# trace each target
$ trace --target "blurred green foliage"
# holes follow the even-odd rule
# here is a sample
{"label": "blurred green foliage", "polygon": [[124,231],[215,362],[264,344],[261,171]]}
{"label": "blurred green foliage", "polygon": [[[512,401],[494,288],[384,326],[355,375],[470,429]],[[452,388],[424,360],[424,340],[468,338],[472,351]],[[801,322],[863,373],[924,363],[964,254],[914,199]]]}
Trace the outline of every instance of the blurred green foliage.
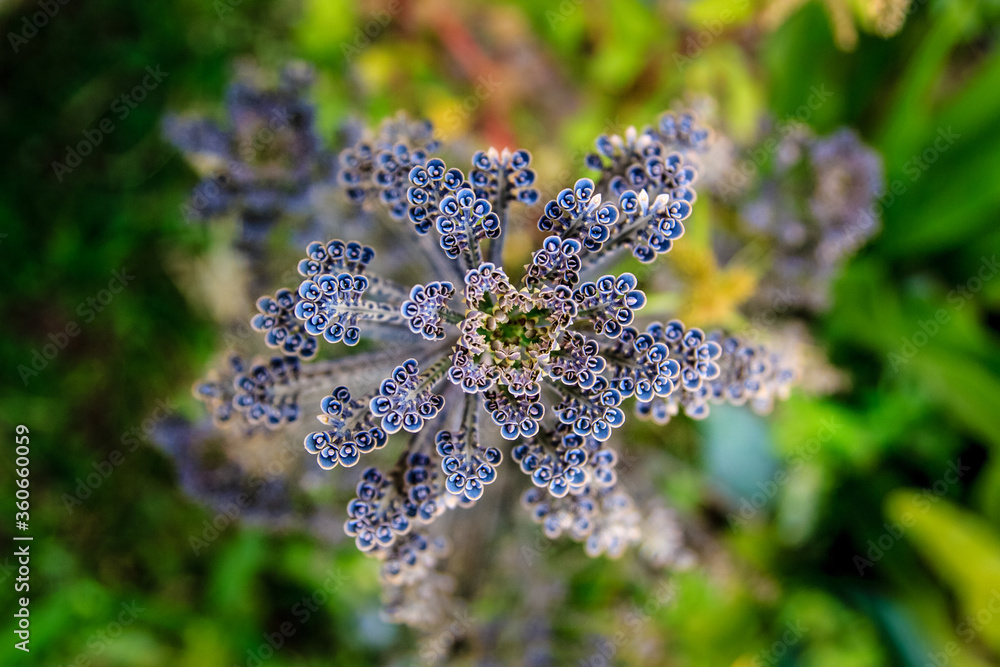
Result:
{"label": "blurred green foliage", "polygon": [[[733,138],[749,139],[766,111],[779,120],[793,115],[816,85],[833,93],[809,121],[821,133],[845,124],[856,127],[884,154],[891,193],[884,198],[884,230],[849,266],[837,284],[834,307],[813,327],[831,359],[850,374],[852,389],[827,399],[796,396],[765,422],[747,425],[767,445],[744,450],[730,428],[699,427],[703,447],[689,424],[667,439],[645,424],[636,429],[635,457],[656,447],[672,450],[682,464],[661,480],[662,491],[684,509],[703,511],[738,558],[735,571],[707,565],[671,578],[671,598],[646,614],[670,665],[989,665],[1000,659],[1000,556],[1000,281],[990,269],[1000,248],[1000,58],[997,2],[918,1],[901,32],[888,40],[862,34],[853,52],[839,51],[820,3],[809,3],[772,34],[758,28],[759,3],[596,1],[475,3],[399,2],[373,39],[358,31],[387,7],[374,2],[226,0],[146,4],[96,0],[68,3],[20,44],[40,6],[30,1],[3,3],[0,116],[6,158],[0,167],[0,299],[4,324],[0,424],[12,450],[14,424],[31,427],[32,655],[14,652],[11,616],[4,621],[4,664],[241,665],[285,621],[298,630],[267,665],[409,664],[414,658],[413,635],[379,623],[376,567],[347,544],[327,549],[310,536],[232,526],[198,556],[188,544],[211,514],[179,492],[170,461],[146,442],[131,452],[122,437],[163,398],[194,419],[201,414],[186,390],[222,341],[208,317],[188,303],[170,276],[170,257],[207,253],[211,235],[184,222],[179,209],[195,179],[181,158],[160,139],[160,119],[170,109],[216,109],[235,59],[249,57],[269,67],[295,57],[316,63],[321,130],[332,139],[347,116],[377,119],[400,108],[433,118],[448,136],[508,137],[569,169],[598,133],[648,121],[685,93],[708,93],[718,100],[721,124]],[[660,583],[631,562],[587,561],[577,546],[559,544],[538,562],[539,572],[569,579],[553,633],[560,665],[587,657],[591,633],[625,636],[612,661],[644,665],[622,611],[650,607]],[[788,480],[746,525],[732,525],[705,500],[730,481],[736,456],[753,458],[736,483],[752,492],[787,468]],[[521,86],[459,113],[477,86],[477,58],[504,63],[504,54],[527,59]],[[63,350],[27,381],[17,370],[72,320],[82,325]],[[87,323],[78,308],[124,267],[136,280]],[[141,80],[148,65],[169,75],[122,119],[110,105]],[[115,128],[68,174],[52,169],[104,117]],[[497,589],[473,605],[475,617],[518,616],[524,600]],[[116,449],[125,461],[78,506],[64,501]],[[338,583],[305,622],[293,610],[335,574]],[[5,516],[13,516],[12,456],[2,458]],[[793,458],[827,423],[838,425],[798,467]],[[2,608],[13,609],[13,574],[2,554]],[[477,57],[457,50],[464,33],[484,45]],[[953,483],[938,484],[957,461],[969,468]],[[134,609],[120,636],[110,622]],[[931,334],[927,326],[943,308],[948,319]]]}

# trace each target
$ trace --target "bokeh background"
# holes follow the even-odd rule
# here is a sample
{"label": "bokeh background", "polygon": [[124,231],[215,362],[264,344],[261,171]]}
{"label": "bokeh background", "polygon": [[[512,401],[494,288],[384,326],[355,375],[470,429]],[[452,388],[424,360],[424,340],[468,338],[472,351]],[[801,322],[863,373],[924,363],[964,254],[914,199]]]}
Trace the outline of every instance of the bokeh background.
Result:
{"label": "bokeh background", "polygon": [[[766,421],[726,412],[709,422],[671,424],[669,435],[643,424],[629,434],[633,461],[657,460],[657,489],[685,514],[696,517],[725,556],[679,574],[652,574],[633,558],[588,560],[576,543],[544,544],[530,521],[498,516],[495,529],[514,533],[535,549],[533,558],[504,565],[500,554],[479,555],[462,566],[482,582],[456,627],[468,636],[451,648],[453,664],[604,664],[600,648],[616,636],[606,664],[707,665],[1000,665],[1000,280],[993,269],[1000,246],[1000,3],[975,0],[775,2],[752,0],[375,1],[305,0],[145,3],[0,1],[0,228],[3,499],[2,542],[12,545],[14,424],[31,428],[32,635],[30,656],[13,650],[13,546],[0,550],[5,664],[76,665],[414,665],[421,656],[415,633],[380,621],[377,568],[332,526],[297,520],[294,505],[278,522],[239,517],[201,549],[190,542],[219,511],[181,489],[182,468],[153,437],[204,417],[189,388],[233,337],[207,303],[227,301],[252,312],[229,284],[232,230],[186,222],[182,207],[198,178],[185,158],[162,137],[165,114],[192,110],[218,116],[226,84],[247,63],[274,71],[292,59],[313,63],[319,131],[336,146],[348,120],[375,121],[402,109],[435,122],[442,136],[472,150],[489,144],[527,147],[554,171],[575,174],[597,134],[649,122],[678,100],[711,98],[719,127],[738,146],[751,146],[764,121],[790,118],[816,88],[830,95],[807,121],[820,134],[851,126],[884,157],[887,181],[899,191],[884,208],[883,231],[851,260],[835,283],[831,308],[809,322],[820,348],[850,381],[828,397],[795,394]],[[725,517],[768,483],[810,437],[822,439],[816,453],[744,524]],[[52,166],[104,119],[114,128],[68,173]],[[55,357],[27,376],[18,370],[72,322],[80,326]],[[108,304],[88,305],[121,270],[135,277]],[[162,74],[142,101],[119,100],[148,74],[147,66]],[[258,647],[286,621],[298,630],[269,656]],[[321,589],[330,592],[305,622],[291,610]],[[948,321],[927,333],[940,308]]]}

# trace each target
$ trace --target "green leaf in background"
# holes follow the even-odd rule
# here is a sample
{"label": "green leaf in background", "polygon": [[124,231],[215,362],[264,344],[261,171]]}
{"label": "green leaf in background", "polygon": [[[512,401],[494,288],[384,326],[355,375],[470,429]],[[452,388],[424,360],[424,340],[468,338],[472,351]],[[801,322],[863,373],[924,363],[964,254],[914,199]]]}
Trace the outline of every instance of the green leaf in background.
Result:
{"label": "green leaf in background", "polygon": [[994,526],[960,509],[941,497],[901,489],[893,492],[886,500],[886,514],[892,520],[906,527],[907,540],[911,541],[927,562],[954,593],[959,601],[959,623],[955,631],[966,644],[976,639],[996,649],[1000,648],[1000,538]]}

